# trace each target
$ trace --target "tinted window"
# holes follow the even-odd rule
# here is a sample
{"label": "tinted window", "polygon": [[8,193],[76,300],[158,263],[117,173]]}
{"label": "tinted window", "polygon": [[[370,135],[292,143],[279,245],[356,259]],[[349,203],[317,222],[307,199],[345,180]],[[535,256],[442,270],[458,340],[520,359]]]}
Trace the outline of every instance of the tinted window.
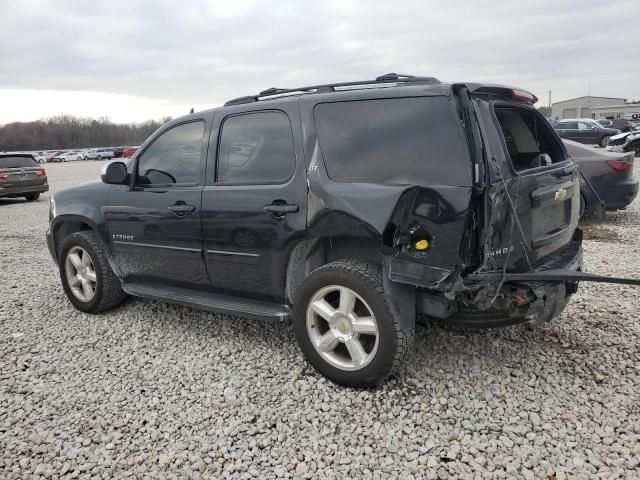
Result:
{"label": "tinted window", "polygon": [[201,152],[204,129],[204,122],[193,122],[176,126],[165,132],[159,137],[144,151],[139,160],[136,180],[136,184],[191,184],[197,182],[201,163]]}
{"label": "tinted window", "polygon": [[293,173],[295,166],[295,157],[292,132],[288,117],[279,112],[260,112],[233,116],[223,121],[219,147],[217,181],[223,183],[279,183],[288,179]]}
{"label": "tinted window", "polygon": [[420,184],[469,185],[471,181],[470,161],[462,130],[447,99],[442,97],[419,97],[415,98],[385,99],[318,104],[315,108],[314,113],[320,146],[329,177],[336,182],[357,182],[387,184]]}
{"label": "tinted window", "polygon": [[557,128],[560,129],[577,129],[577,122],[560,122],[557,124]]}
{"label": "tinted window", "polygon": [[30,157],[14,156],[16,157],[0,157],[0,168],[21,168],[38,166],[38,163]]}

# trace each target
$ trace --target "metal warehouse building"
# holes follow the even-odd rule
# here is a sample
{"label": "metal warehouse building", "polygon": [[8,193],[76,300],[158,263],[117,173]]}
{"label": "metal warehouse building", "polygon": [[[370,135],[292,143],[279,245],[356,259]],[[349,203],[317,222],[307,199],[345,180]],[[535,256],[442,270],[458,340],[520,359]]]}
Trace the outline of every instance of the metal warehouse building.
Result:
{"label": "metal warehouse building", "polygon": [[640,115],[640,104],[627,104],[625,98],[588,96],[585,96],[554,103],[552,105],[551,117],[554,119],[573,118],[608,118],[612,119],[623,118],[631,119],[635,115]]}

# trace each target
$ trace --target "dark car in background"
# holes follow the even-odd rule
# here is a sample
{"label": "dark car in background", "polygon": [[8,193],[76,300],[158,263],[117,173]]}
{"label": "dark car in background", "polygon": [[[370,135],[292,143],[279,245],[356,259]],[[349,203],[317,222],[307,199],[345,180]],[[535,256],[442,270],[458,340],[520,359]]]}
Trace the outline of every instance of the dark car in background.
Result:
{"label": "dark car in background", "polygon": [[626,119],[612,119],[614,120],[603,118],[605,119],[598,119],[597,122],[604,127],[607,128],[619,129],[622,132],[626,132],[631,130],[632,126],[631,122]]}
{"label": "dark car in background", "polygon": [[126,148],[127,147],[117,147],[113,148],[113,158],[121,158],[123,157],[123,153]]}
{"label": "dark car in background", "polygon": [[40,166],[34,157],[30,154],[0,154],[0,197],[24,197],[30,201],[36,201],[39,197],[41,193],[47,191],[49,188],[45,169]]}
{"label": "dark car in background", "polygon": [[553,123],[553,127],[561,138],[574,141],[585,144],[590,144],[599,145],[603,147],[607,145],[610,137],[621,132],[617,129],[604,127],[597,122],[591,119],[563,119]]}
{"label": "dark car in background", "polygon": [[[580,211],[581,217],[589,217],[596,211],[599,199],[603,201],[605,210],[614,210],[625,209],[637,196],[639,184],[638,180],[633,177],[634,159],[634,152],[615,153],[585,145],[569,140],[564,140],[565,147],[573,160],[579,167],[589,183],[581,181],[581,198]],[[591,185],[595,191],[595,195],[591,189]]]}

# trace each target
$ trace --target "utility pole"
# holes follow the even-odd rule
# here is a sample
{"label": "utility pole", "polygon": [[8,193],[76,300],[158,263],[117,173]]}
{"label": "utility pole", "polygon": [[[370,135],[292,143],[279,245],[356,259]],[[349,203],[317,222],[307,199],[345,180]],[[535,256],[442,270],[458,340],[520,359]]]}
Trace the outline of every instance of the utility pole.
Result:
{"label": "utility pole", "polygon": [[551,95],[552,91],[550,89],[548,92],[548,106],[550,112],[551,110]]}

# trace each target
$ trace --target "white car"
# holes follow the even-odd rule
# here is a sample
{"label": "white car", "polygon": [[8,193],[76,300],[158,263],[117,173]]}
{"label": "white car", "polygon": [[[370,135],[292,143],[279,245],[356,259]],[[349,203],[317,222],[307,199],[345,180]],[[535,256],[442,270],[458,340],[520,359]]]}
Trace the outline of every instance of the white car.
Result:
{"label": "white car", "polygon": [[100,160],[109,159],[113,158],[115,154],[113,149],[107,148],[100,148],[96,149],[86,150],[86,158],[91,159],[96,159]]}
{"label": "white car", "polygon": [[79,152],[73,151],[71,152],[63,152],[55,156],[51,159],[51,161],[56,162],[62,162],[82,160],[83,158],[82,154]]}

